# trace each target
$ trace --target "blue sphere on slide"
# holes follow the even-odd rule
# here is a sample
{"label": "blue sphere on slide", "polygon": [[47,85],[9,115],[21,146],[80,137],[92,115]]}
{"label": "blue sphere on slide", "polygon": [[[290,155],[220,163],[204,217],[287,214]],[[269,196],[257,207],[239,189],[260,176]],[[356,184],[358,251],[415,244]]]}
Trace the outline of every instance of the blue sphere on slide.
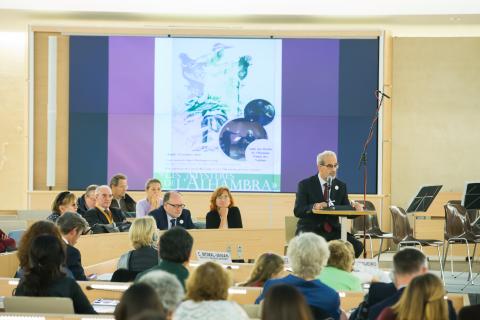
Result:
{"label": "blue sphere on slide", "polygon": [[256,122],[264,126],[272,122],[275,116],[275,110],[272,104],[266,100],[262,99],[254,99],[247,104],[244,110],[244,118],[248,121],[252,122]]}

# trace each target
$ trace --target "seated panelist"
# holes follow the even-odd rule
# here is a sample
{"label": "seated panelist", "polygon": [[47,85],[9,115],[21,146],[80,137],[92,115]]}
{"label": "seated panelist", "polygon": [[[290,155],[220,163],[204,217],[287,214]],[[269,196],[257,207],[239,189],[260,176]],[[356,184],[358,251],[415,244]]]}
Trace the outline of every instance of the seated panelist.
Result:
{"label": "seated panelist", "polygon": [[206,229],[213,229],[218,228],[222,229],[227,228],[243,228],[242,221],[240,211],[238,207],[234,206],[234,200],[231,194],[229,189],[226,187],[218,187],[213,193],[210,200],[210,210],[206,215]]}
{"label": "seated panelist", "polygon": [[163,230],[167,230],[172,228],[176,226],[182,227],[186,229],[196,229],[191,218],[191,214],[189,210],[185,208],[182,195],[176,191],[169,191],[164,194],[163,200],[163,204],[157,209],[150,212],[149,215],[155,219],[156,223],[158,229]]}
{"label": "seated panelist", "polygon": [[109,208],[112,201],[113,196],[110,187],[106,185],[98,186],[95,191],[95,195],[96,203],[95,207],[89,210],[85,213],[84,217],[92,228],[95,224],[105,224],[120,223],[125,221],[126,219],[123,213],[120,209],[114,208]]}

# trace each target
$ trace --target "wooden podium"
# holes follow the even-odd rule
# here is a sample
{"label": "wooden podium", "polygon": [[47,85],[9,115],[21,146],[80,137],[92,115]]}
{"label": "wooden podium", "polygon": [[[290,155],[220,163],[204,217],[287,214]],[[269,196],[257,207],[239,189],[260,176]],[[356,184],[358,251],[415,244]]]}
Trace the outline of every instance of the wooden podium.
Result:
{"label": "wooden podium", "polygon": [[[370,215],[374,215],[376,211],[367,211],[345,210],[318,210],[314,209],[311,211],[315,214],[324,215],[332,215],[337,216],[340,218],[341,230],[341,238],[343,241],[347,241],[347,218],[350,217],[354,217]],[[365,223],[364,226],[365,228]]]}

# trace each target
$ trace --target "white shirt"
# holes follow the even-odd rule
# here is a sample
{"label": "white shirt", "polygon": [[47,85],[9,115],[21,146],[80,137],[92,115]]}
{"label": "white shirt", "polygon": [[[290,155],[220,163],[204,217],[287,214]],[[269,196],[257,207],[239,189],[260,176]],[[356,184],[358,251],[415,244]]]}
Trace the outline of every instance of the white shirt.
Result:
{"label": "white shirt", "polygon": [[207,301],[195,302],[191,300],[188,300],[181,303],[174,313],[173,316],[173,320],[195,320],[199,319],[218,320],[248,320],[249,318],[245,311],[235,302],[231,301],[221,300]]}

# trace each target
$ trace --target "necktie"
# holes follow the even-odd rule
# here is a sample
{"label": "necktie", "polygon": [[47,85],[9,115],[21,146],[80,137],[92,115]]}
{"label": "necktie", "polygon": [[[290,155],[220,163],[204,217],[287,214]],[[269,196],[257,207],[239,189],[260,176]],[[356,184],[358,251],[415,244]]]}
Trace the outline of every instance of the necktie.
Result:
{"label": "necktie", "polygon": [[170,220],[171,224],[171,228],[175,227],[176,225],[176,219],[172,219]]}
{"label": "necktie", "polygon": [[[329,188],[327,183],[324,183],[324,191],[323,195],[325,202],[329,203]],[[330,223],[326,221],[324,223],[324,231],[328,233],[330,233],[332,230],[333,229]]]}
{"label": "necktie", "polygon": [[328,200],[329,196],[329,188],[327,183],[324,183],[324,190],[323,195],[325,202],[327,202],[328,204],[329,200],[328,202],[329,198]]}

